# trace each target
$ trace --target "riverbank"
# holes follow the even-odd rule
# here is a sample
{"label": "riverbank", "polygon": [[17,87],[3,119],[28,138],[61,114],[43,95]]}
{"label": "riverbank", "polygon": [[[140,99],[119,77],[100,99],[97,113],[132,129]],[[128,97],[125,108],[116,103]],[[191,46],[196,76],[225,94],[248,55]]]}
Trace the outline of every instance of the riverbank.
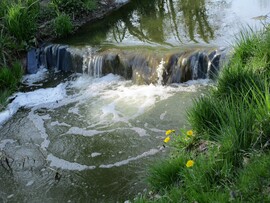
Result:
{"label": "riverbank", "polygon": [[[70,33],[66,34],[71,34],[76,32],[80,27],[87,23],[89,23],[94,22],[103,18],[107,16],[112,12],[118,9],[128,3],[129,3],[129,0],[124,0],[118,1],[120,0],[111,1],[107,0],[103,0],[98,2],[93,5],[93,9],[80,11],[81,10],[75,11],[79,8],[74,8],[75,12],[79,13],[80,14],[72,13],[73,14],[67,13],[67,14],[71,16],[72,29]],[[45,1],[41,1],[41,9],[43,10],[44,14],[44,18],[42,22],[40,22],[39,29],[37,35],[37,41],[40,43],[49,42],[54,40],[59,37],[56,34],[52,28],[55,18],[54,19],[55,14],[51,15],[53,16],[47,16],[50,12],[51,6],[50,2],[47,0],[43,0]],[[62,37],[68,37],[66,36],[59,36]]]}
{"label": "riverbank", "polygon": [[[0,47],[2,48],[0,52],[1,57],[0,62],[0,110],[4,110],[9,101],[6,100],[12,93],[19,90],[21,77],[26,71],[27,61],[27,51],[33,47],[37,47],[44,43],[52,41],[60,37],[65,37],[74,32],[87,22],[92,22],[102,18],[113,12],[130,1],[100,1],[97,3],[91,0],[86,2],[93,4],[85,5],[70,1],[68,1],[66,7],[61,7],[61,2],[59,1],[51,2],[53,1],[44,0],[39,2],[31,0],[16,3],[4,0],[0,2],[0,18],[1,36]],[[83,10],[83,14],[79,12]]]}
{"label": "riverbank", "polygon": [[208,94],[196,100],[193,106],[188,112],[189,121],[193,130],[178,132],[169,129],[164,136],[164,145],[170,146],[173,152],[167,160],[155,165],[150,169],[148,179],[151,191],[137,198],[134,202],[260,202],[270,202],[269,190],[270,172],[269,144],[270,102],[269,68],[270,60],[270,29],[268,25],[265,31],[256,33],[248,29],[242,32],[234,48],[234,54],[229,63],[220,74],[216,84]]}

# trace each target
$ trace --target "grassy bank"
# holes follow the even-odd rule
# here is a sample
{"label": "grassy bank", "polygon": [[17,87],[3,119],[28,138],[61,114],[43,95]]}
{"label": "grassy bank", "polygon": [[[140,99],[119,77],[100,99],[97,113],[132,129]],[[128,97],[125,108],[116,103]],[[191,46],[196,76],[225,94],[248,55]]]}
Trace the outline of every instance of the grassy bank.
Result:
{"label": "grassy bank", "polygon": [[65,37],[73,31],[76,20],[83,18],[82,14],[87,15],[94,9],[97,8],[97,0],[80,0],[76,1],[72,0],[52,0],[48,1],[30,0],[1,0],[0,3],[0,112],[5,107],[8,102],[7,99],[13,92],[18,90],[21,78],[24,72],[23,61],[26,57],[26,53],[29,48],[38,46],[38,43],[44,40],[53,39],[59,37]]}
{"label": "grassy bank", "polygon": [[269,154],[270,144],[270,75],[270,28],[257,34],[249,30],[243,31],[234,48],[234,54],[229,64],[222,71],[218,77],[215,87],[210,90],[209,94],[196,100],[192,108],[188,112],[188,118],[193,131],[180,132],[167,131],[166,145],[171,146],[173,151],[171,157],[167,160],[154,166],[149,170],[148,181],[152,191],[137,198],[135,202],[219,202],[270,202],[270,190],[269,186],[270,180],[270,158]]}

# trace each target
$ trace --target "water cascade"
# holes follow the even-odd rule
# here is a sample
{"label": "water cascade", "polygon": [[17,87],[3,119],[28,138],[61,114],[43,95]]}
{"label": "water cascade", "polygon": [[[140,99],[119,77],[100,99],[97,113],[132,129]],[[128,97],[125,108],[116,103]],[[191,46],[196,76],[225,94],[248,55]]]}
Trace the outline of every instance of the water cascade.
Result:
{"label": "water cascade", "polygon": [[177,50],[172,53],[172,51],[156,53],[149,51],[145,53],[145,49],[143,52],[139,51],[119,50],[115,49],[111,51],[109,50],[101,52],[88,47],[80,49],[63,45],[54,44],[44,47],[37,51],[38,64],[43,66],[49,69],[56,68],[57,70],[75,72],[87,74],[94,77],[99,77],[111,73],[120,75],[126,79],[131,79],[136,84],[161,84],[181,83],[190,80],[213,78],[218,72],[220,68],[220,64],[225,60],[227,51],[226,49],[200,48],[185,50]]}
{"label": "water cascade", "polygon": [[83,55],[83,65],[82,70],[84,74],[88,74],[90,76],[97,77],[101,77],[102,73],[103,61],[103,56],[101,55],[96,55],[94,51],[90,48],[89,48],[87,52]]}
{"label": "water cascade", "polygon": [[163,74],[165,67],[164,68],[165,60],[164,62],[163,57],[158,67],[157,68],[157,75],[158,79],[157,83],[158,85],[162,85],[163,79]]}

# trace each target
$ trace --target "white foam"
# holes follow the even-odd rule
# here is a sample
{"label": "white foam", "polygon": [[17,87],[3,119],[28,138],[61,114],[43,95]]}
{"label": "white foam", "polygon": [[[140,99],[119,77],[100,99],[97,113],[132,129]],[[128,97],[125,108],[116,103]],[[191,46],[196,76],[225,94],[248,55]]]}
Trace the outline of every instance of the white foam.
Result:
{"label": "white foam", "polygon": [[55,102],[62,99],[66,96],[66,92],[65,89],[66,85],[62,83],[55,87],[56,88],[39,89],[31,92],[23,93],[20,92],[15,95],[16,97],[12,103],[18,104],[21,108],[23,106],[27,107],[31,107],[36,106],[42,104],[48,103]]}
{"label": "white foam", "polygon": [[[78,127],[71,127],[65,134],[81,135],[86,137],[90,137],[93,136],[98,135],[104,132],[105,131],[89,130],[82,129]],[[106,132],[108,132],[107,130]]]}
{"label": "white foam", "polygon": [[30,186],[35,182],[32,180],[30,181],[26,184],[26,186]]}
{"label": "white foam", "polygon": [[20,107],[32,107],[37,106],[42,104],[46,104],[56,102],[59,100],[61,100],[66,97],[66,89],[65,91],[66,84],[62,83],[55,87],[54,88],[40,89],[30,92],[24,93],[20,92],[13,95],[16,98],[7,106],[6,110],[0,113],[0,124],[2,124],[16,113]]}
{"label": "white foam", "polygon": [[61,122],[56,121],[55,122],[51,122],[51,126],[61,126],[70,127],[72,126],[63,122],[59,123]]}
{"label": "white foam", "polygon": [[167,111],[166,111],[160,115],[160,120],[164,120],[165,115],[166,117]]}
{"label": "white foam", "polygon": [[83,165],[78,163],[72,162],[67,161],[63,159],[61,159],[53,155],[54,154],[50,154],[47,156],[47,160],[50,161],[50,166],[53,167],[59,168],[64,170],[79,171],[88,170],[92,170],[96,168],[95,166],[91,166]]}
{"label": "white foam", "polygon": [[145,129],[137,127],[133,127],[130,129],[134,131],[141,137],[147,136],[147,131]]}
{"label": "white foam", "polygon": [[150,149],[150,150],[139,155],[135,157],[128,158],[128,159],[117,162],[112,164],[109,164],[105,165],[105,164],[98,166],[101,168],[108,168],[117,167],[129,164],[129,162],[133,161],[149,156],[157,154],[160,150],[158,149]]}
{"label": "white foam", "polygon": [[129,0],[115,0],[115,3],[125,3],[129,2]]}
{"label": "white foam", "polygon": [[94,152],[90,154],[92,155],[91,156],[92,158],[102,155],[102,153]]}
{"label": "white foam", "polygon": [[23,75],[22,83],[29,86],[39,86],[42,84],[33,84],[39,82],[45,79],[47,75],[48,71],[48,70],[44,68],[40,68],[38,72],[35,74],[28,74],[24,76]]}
{"label": "white foam", "polygon": [[28,116],[29,120],[31,120],[35,126],[39,131],[39,134],[42,139],[43,137],[43,140],[41,144],[40,145],[41,149],[46,150],[48,147],[50,143],[50,141],[48,137],[48,133],[47,135],[46,130],[44,126],[44,120],[47,119],[48,119],[48,115],[42,116],[42,117],[35,114],[34,111],[36,109],[32,109],[32,111],[30,112]]}

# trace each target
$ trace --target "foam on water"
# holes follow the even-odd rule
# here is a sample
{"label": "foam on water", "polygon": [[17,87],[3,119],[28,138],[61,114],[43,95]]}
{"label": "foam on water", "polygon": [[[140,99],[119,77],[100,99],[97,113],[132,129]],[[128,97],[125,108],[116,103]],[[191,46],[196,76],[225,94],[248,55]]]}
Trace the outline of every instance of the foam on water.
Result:
{"label": "foam on water", "polygon": [[[75,135],[79,135],[87,137],[90,137],[104,133],[105,131],[92,130],[87,130],[77,127],[72,127],[64,134],[66,135],[71,134]],[[106,132],[110,132],[108,131],[106,131]]]}
{"label": "foam on water", "polygon": [[[129,157],[126,159],[122,160],[116,156],[103,161],[95,166],[82,164],[65,160],[67,158],[58,157],[54,156],[54,151],[51,151],[47,157],[51,167],[55,167],[65,170],[92,170],[98,168],[109,168],[122,166],[143,158],[157,154],[161,149],[157,146],[145,146],[144,151],[137,150],[137,142],[141,142],[142,137],[147,137],[144,139],[152,139],[150,134],[163,134],[164,130],[156,128],[152,125],[142,122],[140,116],[154,108],[157,103],[170,97],[179,92],[193,92],[197,91],[197,86],[208,84],[208,81],[202,80],[195,82],[188,82],[184,84],[174,84],[173,86],[149,85],[133,85],[131,81],[124,81],[120,76],[109,74],[101,78],[95,78],[87,76],[80,76],[75,80],[60,84],[53,88],[41,89],[26,93],[17,93],[13,101],[4,112],[0,113],[0,122],[2,122],[16,113],[21,106],[30,109],[27,117],[39,132],[41,140],[38,144],[42,150],[47,151],[50,146],[55,144],[50,141],[50,134],[47,128],[49,126],[56,129],[62,129],[59,134],[55,133],[58,139],[82,139],[81,136],[88,140],[88,137],[95,142],[101,142],[107,139],[113,139],[114,144],[123,143],[118,137],[122,136],[133,144],[129,147],[134,147],[134,151],[126,151],[125,146],[121,151]],[[85,156],[90,156],[96,160],[102,159],[109,154],[119,153],[114,151],[106,152],[106,149],[94,149]],[[72,159],[79,157],[82,149],[74,143],[74,145],[64,145],[61,147],[72,147],[65,150],[71,150],[76,154]],[[167,111],[163,111],[159,115],[160,120],[166,119]],[[0,143],[0,147],[4,147],[8,141]],[[54,115],[61,111],[60,118]],[[54,133],[54,129],[50,130]],[[98,150],[98,152],[93,151]]]}
{"label": "foam on water", "polygon": [[60,168],[66,170],[78,171],[87,170],[92,170],[96,168],[95,166],[90,166],[79,164],[74,162],[70,162],[59,158],[53,155],[54,154],[50,154],[47,156],[47,160],[50,161],[50,166],[53,167]]}
{"label": "foam on water", "polygon": [[127,158],[129,159],[124,160],[111,164],[103,165],[105,164],[98,166],[101,168],[108,168],[117,167],[129,164],[129,162],[133,161],[149,156],[157,154],[160,150],[158,149],[150,149],[150,150],[143,153],[135,157]]}
{"label": "foam on water", "polygon": [[66,84],[62,83],[63,84],[60,84],[54,88],[40,89],[30,92],[24,93],[20,92],[13,95],[14,99],[8,106],[5,111],[1,112],[0,115],[0,125],[2,124],[16,113],[20,107],[26,107],[28,108],[44,104],[54,103],[66,97],[66,92],[65,87],[66,89]]}
{"label": "foam on water", "polygon": [[92,154],[90,155],[92,158],[102,155],[102,153],[96,152],[92,152],[94,153],[90,153]]}
{"label": "foam on water", "polygon": [[44,68],[41,67],[37,73],[35,74],[28,74],[23,76],[22,83],[29,86],[40,86],[43,84],[34,84],[41,81],[45,79],[48,72],[48,70]]}

